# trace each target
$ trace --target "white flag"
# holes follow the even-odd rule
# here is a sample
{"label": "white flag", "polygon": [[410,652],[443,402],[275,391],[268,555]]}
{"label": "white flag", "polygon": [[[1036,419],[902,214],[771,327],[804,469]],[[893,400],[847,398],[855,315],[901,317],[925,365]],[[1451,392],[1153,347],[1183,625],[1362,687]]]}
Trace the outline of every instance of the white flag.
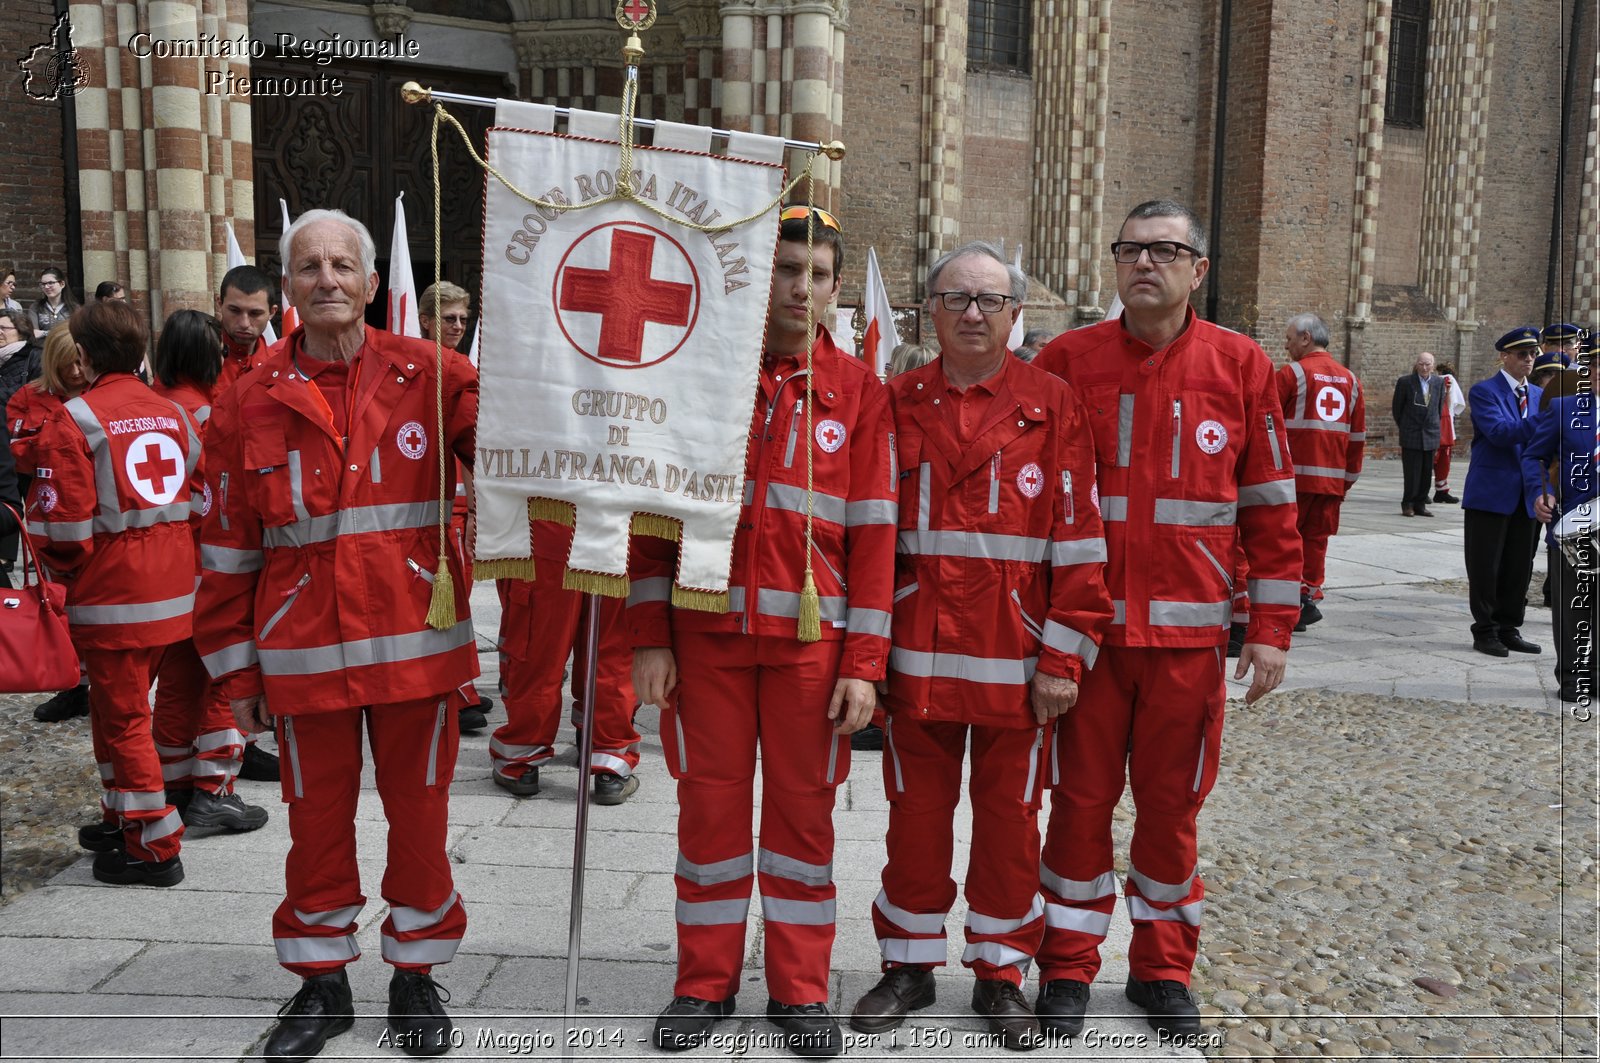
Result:
{"label": "white flag", "polygon": [[[288,337],[299,325],[298,313],[284,296],[281,314],[284,335]],[[282,231],[287,231],[291,224],[291,220],[285,199],[280,197],[280,207],[282,223]],[[280,263],[281,272],[287,273],[288,263]],[[268,339],[269,344],[275,342],[275,337]],[[269,326],[268,333],[272,332]]]}
{"label": "white flag", "polygon": [[[230,271],[237,266],[251,264],[244,256],[230,222],[225,224],[227,242],[226,271]],[[269,347],[276,342],[277,337],[269,322],[264,331],[262,338]]]}
{"label": "white flag", "polygon": [[895,347],[901,343],[892,308],[874,248],[869,247],[863,301],[866,318],[866,328],[863,340],[862,356],[881,378],[886,373]]}
{"label": "white flag", "polygon": [[398,335],[421,338],[422,334],[418,318],[417,295],[409,250],[403,202],[403,191],[395,199],[395,216],[389,260],[387,330]]}
{"label": "white flag", "polygon": [[[1024,317],[1021,307],[1018,307],[1018,313],[1007,341],[1007,346],[1013,351],[1022,346],[1025,334]],[[1013,264],[1018,270],[1022,269],[1023,246],[1020,240],[1014,253]]]}
{"label": "white flag", "polygon": [[1114,294],[1112,302],[1105,316],[1104,320],[1113,320],[1121,317],[1123,312],[1123,305],[1118,294]]}

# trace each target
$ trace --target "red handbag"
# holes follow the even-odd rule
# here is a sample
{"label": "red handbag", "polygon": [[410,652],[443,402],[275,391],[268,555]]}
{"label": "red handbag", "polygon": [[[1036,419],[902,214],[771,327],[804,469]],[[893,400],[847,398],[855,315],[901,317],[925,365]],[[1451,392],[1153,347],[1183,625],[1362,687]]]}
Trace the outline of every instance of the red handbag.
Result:
{"label": "red handbag", "polygon": [[61,585],[45,580],[30,537],[16,510],[6,504],[5,508],[18,520],[18,533],[23,550],[21,571],[25,573],[30,559],[39,577],[38,584],[14,590],[0,587],[0,693],[33,693],[56,692],[77,686],[79,681],[79,660],[71,640],[65,607],[66,593]]}

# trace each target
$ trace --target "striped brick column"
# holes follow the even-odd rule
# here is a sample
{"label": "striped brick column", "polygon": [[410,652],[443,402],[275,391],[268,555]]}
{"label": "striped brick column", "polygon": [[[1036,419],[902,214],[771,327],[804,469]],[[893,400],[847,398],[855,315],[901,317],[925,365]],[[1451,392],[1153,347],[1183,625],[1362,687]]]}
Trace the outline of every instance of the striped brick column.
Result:
{"label": "striped brick column", "polygon": [[[720,6],[722,37],[721,59],[722,65],[722,90],[721,94],[722,120],[727,129],[752,132],[755,101],[756,69],[755,30],[755,6],[745,0],[723,0]],[[761,57],[762,77],[764,82],[765,53]]]}
{"label": "striped brick column", "polygon": [[1481,238],[1485,172],[1488,154],[1488,102],[1491,98],[1494,44],[1499,0],[1479,0],[1468,22],[1467,72],[1460,89],[1463,118],[1463,149],[1469,161],[1469,179],[1465,182],[1467,227],[1463,252],[1466,268],[1459,274],[1455,293],[1456,321],[1463,323],[1476,321],[1475,303],[1478,274],[1478,258]]}
{"label": "striped brick column", "polygon": [[1584,153],[1582,185],[1578,223],[1572,306],[1578,321],[1583,327],[1592,328],[1600,314],[1600,238],[1600,156],[1600,101],[1600,50],[1597,49]]}
{"label": "striped brick column", "polygon": [[685,53],[684,72],[684,122],[715,127],[720,121],[720,76],[718,63],[722,34],[721,18],[714,5],[684,5],[677,17],[682,29]]}
{"label": "striped brick column", "polygon": [[1392,0],[1368,0],[1363,45],[1361,116],[1357,160],[1348,315],[1348,325],[1359,328],[1372,318],[1371,304],[1375,269],[1377,211],[1380,197],[1389,40]]}
{"label": "striped brick column", "polygon": [[923,155],[920,173],[922,191],[919,206],[924,221],[918,235],[919,255],[924,274],[936,259],[959,242],[966,51],[966,6],[963,0],[928,0],[924,26]]}
{"label": "striped brick column", "polygon": [[[834,119],[836,58],[835,54],[837,10],[831,0],[810,0],[792,6],[792,34],[785,65],[792,71],[785,79],[790,89],[787,113],[788,135],[797,139],[822,143],[835,139],[839,130]],[[820,205],[832,207],[837,201],[836,169],[826,158],[818,160],[816,175],[816,199]]]}

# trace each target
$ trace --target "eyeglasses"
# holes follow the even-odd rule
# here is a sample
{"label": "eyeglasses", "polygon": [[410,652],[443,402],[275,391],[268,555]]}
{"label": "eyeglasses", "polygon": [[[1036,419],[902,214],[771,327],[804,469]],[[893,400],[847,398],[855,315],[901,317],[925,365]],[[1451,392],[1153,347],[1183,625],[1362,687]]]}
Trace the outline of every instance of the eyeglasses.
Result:
{"label": "eyeglasses", "polygon": [[[469,319],[469,315],[463,314],[455,315],[442,315],[437,319],[445,324],[460,325],[464,325]],[[433,317],[431,315],[425,314],[421,316]]]}
{"label": "eyeglasses", "polygon": [[9,331],[20,332],[17,326],[9,320],[0,320],[0,330]]}
{"label": "eyeglasses", "polygon": [[1205,256],[1197,249],[1178,241],[1159,241],[1147,243],[1128,241],[1118,241],[1111,244],[1111,251],[1115,261],[1122,264],[1133,264],[1138,262],[1141,255],[1147,251],[1153,264],[1166,264],[1175,261],[1180,252],[1188,252],[1197,259]]}
{"label": "eyeglasses", "polygon": [[975,302],[982,313],[991,314],[1001,311],[1009,301],[1013,300],[1012,296],[996,293],[980,293],[975,295],[959,291],[933,292],[934,297],[938,299],[946,310],[956,313],[963,313]]}
{"label": "eyeglasses", "polygon": [[61,286],[62,282],[58,280],[50,279],[41,279],[40,284],[41,287],[57,287]]}
{"label": "eyeglasses", "polygon": [[780,222],[795,221],[804,221],[813,213],[823,225],[842,234],[842,227],[834,215],[821,207],[809,207],[802,205],[795,205],[783,209],[780,213]]}

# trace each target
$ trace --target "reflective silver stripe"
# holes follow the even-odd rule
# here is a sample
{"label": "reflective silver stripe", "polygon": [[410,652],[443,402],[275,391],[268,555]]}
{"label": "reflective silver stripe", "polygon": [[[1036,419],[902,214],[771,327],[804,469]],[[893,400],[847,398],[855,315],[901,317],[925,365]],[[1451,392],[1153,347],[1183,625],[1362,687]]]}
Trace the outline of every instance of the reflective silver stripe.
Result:
{"label": "reflective silver stripe", "polygon": [[1036,737],[1033,749],[1030,754],[1028,774],[1024,790],[1024,802],[1031,804],[1033,798],[1035,782],[1037,778],[1040,764],[1040,751],[1043,745],[1044,735],[1043,727],[1036,729]]}
{"label": "reflective silver stripe", "polygon": [[509,745],[492,736],[489,748],[492,757],[503,761],[522,760],[533,757],[542,752],[554,752],[549,745]]}
{"label": "reflective silver stripe", "polygon": [[680,772],[688,772],[686,741],[680,714],[673,714],[678,754],[678,764]]}
{"label": "reflective silver stripe", "polygon": [[226,780],[236,777],[242,766],[242,757],[231,757],[222,759],[216,759],[210,758],[194,761],[193,776],[197,779],[214,778]]}
{"label": "reflective silver stripe", "polygon": [[[1206,757],[1206,741],[1203,734],[1200,741],[1195,773],[1192,785],[1192,792],[1198,794],[1203,780]],[[1219,658],[1219,669],[1222,663]]]}
{"label": "reflective silver stripe", "polygon": [[1091,880],[1071,880],[1058,875],[1041,862],[1040,869],[1040,882],[1056,896],[1068,901],[1086,902],[1116,895],[1118,883],[1114,872],[1107,870]]}
{"label": "reflective silver stripe", "polygon": [[902,551],[922,556],[936,556],[1036,563],[1042,561],[1050,541],[1044,538],[993,533],[953,531],[906,530],[899,532],[898,539]]}
{"label": "reflective silver stripe", "polygon": [[1341,468],[1322,467],[1296,464],[1293,468],[1296,475],[1304,477],[1328,477],[1338,479],[1343,479],[1345,475],[1345,470]]}
{"label": "reflective silver stripe", "polygon": [[201,545],[201,560],[202,568],[208,571],[225,574],[241,574],[258,571],[264,566],[264,553],[260,550],[246,550],[205,544]]}
{"label": "reflective silver stripe", "polygon": [[1019,968],[1026,976],[1033,958],[1030,954],[998,942],[969,942],[963,952],[962,963],[968,965],[981,961],[994,966],[1013,966]]}
{"label": "reflective silver stripe", "polygon": [[103,795],[102,802],[106,807],[121,813],[140,811],[159,811],[167,806],[166,796],[163,790],[151,792],[142,791],[110,790]]}
{"label": "reflective silver stripe", "polygon": [[728,925],[744,923],[748,915],[749,897],[740,899],[698,902],[676,901],[676,923],[691,926]]}
{"label": "reflective silver stripe", "polygon": [[943,964],[947,958],[947,946],[944,937],[923,939],[879,939],[880,952],[884,960],[891,963],[906,964]]}
{"label": "reflective silver stripe", "polygon": [[753,505],[755,498],[755,481],[747,479],[744,483],[742,495],[742,504],[746,506]]}
{"label": "reflective silver stripe", "polygon": [[401,941],[388,935],[383,935],[381,941],[381,956],[390,963],[422,964],[441,964],[450,962],[455,956],[460,944],[460,938],[436,938],[411,941]]}
{"label": "reflective silver stripe", "polygon": [[180,597],[157,602],[133,604],[78,606],[68,605],[66,611],[69,623],[83,625],[123,624],[152,622],[176,618],[193,613],[195,595],[192,591]]}
{"label": "reflective silver stripe", "polygon": [[988,505],[988,512],[993,515],[999,511],[999,471],[1001,459],[1001,453],[997,451],[990,461],[990,471],[991,475]]}
{"label": "reflective silver stripe", "polygon": [[310,574],[308,570],[285,596],[282,603],[267,620],[258,633],[258,639],[266,639],[293,606],[301,592],[310,580]]}
{"label": "reflective silver stripe", "polygon": [[1079,655],[1090,667],[1097,656],[1098,647],[1088,636],[1053,620],[1047,620],[1044,627],[1042,643],[1049,647],[1063,653]]}
{"label": "reflective silver stripe", "polygon": [[927,913],[912,913],[892,903],[887,897],[886,892],[881,889],[874,901],[873,905],[884,917],[897,927],[911,934],[934,934],[943,933],[947,912]]}
{"label": "reflective silver stripe", "polygon": [[1177,883],[1166,883],[1149,877],[1131,866],[1127,877],[1131,883],[1137,886],[1139,895],[1150,901],[1161,903],[1174,903],[1182,900],[1190,894],[1197,873],[1193,870],[1184,881]]}
{"label": "reflective silver stripe", "polygon": [[1126,896],[1130,919],[1137,921],[1166,921],[1179,922],[1196,927],[1200,927],[1203,907],[1203,901],[1198,901],[1165,909],[1154,908],[1143,898],[1137,895]]}
{"label": "reflective silver stripe", "polygon": [[188,778],[194,774],[196,762],[192,759],[179,760],[162,763],[162,770],[163,782],[167,783]]}
{"label": "reflective silver stripe", "polygon": [[241,731],[233,728],[226,728],[200,734],[196,740],[196,751],[200,753],[211,752],[233,746],[243,746],[247,740]]}
{"label": "reflective silver stripe", "polygon": [[117,481],[113,467],[107,434],[85,399],[81,395],[68,401],[63,405],[82,433],[91,451],[95,469],[96,489],[99,511],[92,523],[95,531],[116,532],[123,530],[118,502],[119,496]]}
{"label": "reflective silver stripe", "polygon": [[754,868],[754,854],[750,852],[728,859],[706,864],[692,863],[679,851],[674,874],[700,886],[709,886],[733,881],[751,876]]}
{"label": "reflective silver stripe", "polygon": [[114,766],[107,762],[99,762],[97,766],[102,781],[108,784],[113,782],[115,777]]}
{"label": "reflective silver stripe", "polygon": [[803,400],[797,400],[791,418],[791,425],[785,452],[784,466],[792,468],[797,441],[799,423],[798,419],[803,409]]}
{"label": "reflective silver stripe", "polygon": [[309,512],[305,506],[302,479],[302,456],[298,448],[287,452],[287,471],[290,478],[291,500],[292,510],[298,522],[309,519]]}
{"label": "reflective silver stripe", "polygon": [[624,757],[605,751],[591,751],[590,769],[598,769],[611,772],[623,778],[629,778],[632,774],[632,767]]}
{"label": "reflective silver stripe", "polygon": [[304,676],[325,674],[347,668],[418,660],[447,652],[472,643],[474,638],[471,620],[464,620],[443,631],[431,629],[409,633],[299,649],[257,649],[263,673],[275,676]]}
{"label": "reflective silver stripe", "polygon": [[1131,459],[1133,421],[1135,409],[1135,396],[1131,394],[1119,395],[1117,464],[1120,468],[1129,466]]}
{"label": "reflective silver stripe", "polygon": [[811,886],[819,887],[828,885],[832,880],[832,864],[811,864],[762,848],[758,852],[757,868],[761,873],[802,883]]}
{"label": "reflective silver stripe", "polygon": [[1248,593],[1253,604],[1262,605],[1300,605],[1300,582],[1291,580],[1252,579],[1247,580]]}
{"label": "reflective silver stripe", "polygon": [[965,921],[966,928],[975,934],[992,935],[1011,933],[1040,918],[1044,912],[1044,902],[1041,896],[1035,893],[1028,911],[1023,917],[1010,919],[987,916],[969,909]]}
{"label": "reflective silver stripe", "polygon": [[[794,618],[799,617],[800,594],[771,588],[759,588],[760,607],[758,611],[761,615]],[[846,617],[846,598],[842,596],[820,596],[820,620],[825,621],[844,621]],[[730,599],[730,612],[733,603]]]}
{"label": "reflective silver stripe", "polygon": [[437,709],[436,720],[430,745],[425,774],[425,785],[429,787],[436,786],[438,779],[437,769],[438,757],[442,743],[442,738],[445,728],[447,702],[441,699]]}
{"label": "reflective silver stripe", "polygon": [[230,530],[228,511],[229,472],[221,472],[219,480],[218,516],[221,528],[225,531]]}
{"label": "reflective silver stripe", "polygon": [[834,924],[836,916],[836,901],[831,898],[819,901],[806,901],[762,896],[762,913],[768,921],[791,925],[829,926]]}
{"label": "reflective silver stripe", "polygon": [[354,922],[365,905],[359,904],[330,910],[315,912],[306,912],[293,908],[293,913],[297,921],[308,926],[347,926]]}
{"label": "reflective silver stripe", "polygon": [[[805,488],[769,482],[765,502],[765,508],[805,514],[807,510],[807,493]],[[812,513],[815,518],[842,525],[845,520],[847,508],[845,499],[817,490],[812,491]]]}
{"label": "reflective silver stripe", "polygon": [[194,747],[190,745],[178,746],[165,745],[157,742],[153,745],[159,757],[180,758],[191,755],[194,751]]}
{"label": "reflective silver stripe", "polygon": [[1358,481],[1359,473],[1347,472],[1344,478],[1347,484],[1352,485]]}
{"label": "reflective silver stripe", "polygon": [[1045,914],[1046,925],[1050,928],[1073,931],[1103,938],[1108,934],[1111,920],[1111,913],[1047,903]]}
{"label": "reflective silver stripe", "polygon": [[300,762],[297,739],[294,731],[293,716],[284,718],[284,731],[285,743],[288,747],[289,759],[293,781],[293,791],[295,798],[304,798],[303,779]]}
{"label": "reflective silver stripe", "polygon": [[195,411],[194,418],[200,425],[204,425],[209,419],[211,412],[211,405],[203,405]]}
{"label": "reflective silver stripe", "polygon": [[931,477],[931,463],[923,462],[919,467],[918,529],[926,530],[930,527],[932,486]]}
{"label": "reflective silver stripe", "polygon": [[93,520],[69,522],[48,522],[31,520],[26,522],[29,533],[35,537],[47,539],[53,542],[83,542],[91,539],[95,529]]}
{"label": "reflective silver stripe", "polygon": [[1228,526],[1235,523],[1236,509],[1235,503],[1156,498],[1154,509],[1154,523],[1166,525],[1201,526]]}
{"label": "reflective silver stripe", "polygon": [[433,910],[425,910],[397,905],[391,908],[390,917],[395,928],[404,934],[414,932],[439,924],[458,899],[458,891],[452,890],[443,903]]}
{"label": "reflective silver stripe", "polygon": [[828,759],[825,777],[825,782],[830,785],[834,784],[836,776],[838,753],[841,743],[841,737],[830,735],[828,746]]}
{"label": "reflective silver stripe", "polygon": [[850,608],[847,613],[847,630],[853,634],[863,634],[887,638],[890,634],[892,618],[890,612],[861,608]]}
{"label": "reflective silver stripe", "polygon": [[1350,432],[1350,427],[1347,423],[1339,421],[1324,421],[1319,418],[1286,418],[1285,427],[1289,429],[1346,433]]}
{"label": "reflective silver stripe", "polygon": [[360,955],[360,949],[353,935],[343,935],[335,937],[309,937],[275,938],[274,943],[278,959],[281,964],[300,963],[333,963],[355,961]]}
{"label": "reflective silver stripe", "polygon": [[370,461],[370,466],[371,482],[375,484],[381,483],[382,479],[379,450],[375,446]]}
{"label": "reflective silver stripe", "polygon": [[1099,508],[1103,521],[1126,521],[1128,517],[1128,496],[1116,496],[1102,495],[1099,500]]}
{"label": "reflective silver stripe", "polygon": [[1123,600],[1112,600],[1113,610],[1112,624],[1126,624],[1126,602]]}
{"label": "reflective silver stripe", "polygon": [[651,577],[643,579],[634,579],[630,581],[627,605],[633,606],[651,602],[670,602],[672,581],[670,577]]}
{"label": "reflective silver stripe", "polygon": [[1234,580],[1231,573],[1222,566],[1220,562],[1203,540],[1196,539],[1195,544],[1232,592]]}
{"label": "reflective silver stripe", "polygon": [[[374,532],[427,528],[437,525],[439,517],[439,502],[435,500],[426,502],[395,503],[345,508],[334,513],[311,517],[302,517],[294,524],[262,528],[262,545],[268,548],[293,548],[332,540],[339,536]],[[304,508],[302,502],[296,502],[297,511]]]}
{"label": "reflective silver stripe", "polygon": [[1360,442],[1364,443],[1366,440],[1366,433],[1364,432],[1351,432],[1350,437],[1350,442]]}
{"label": "reflective silver stripe", "polygon": [[905,788],[901,763],[893,738],[893,728],[894,718],[891,714],[886,719],[884,730],[886,747],[888,748],[893,766],[896,791],[904,794]]}
{"label": "reflective silver stripe", "polygon": [[1265,417],[1266,432],[1272,453],[1274,469],[1281,470],[1283,466],[1282,453],[1280,447],[1280,443],[1275,431],[1273,414],[1268,413]]}
{"label": "reflective silver stripe", "polygon": [[141,828],[141,844],[148,848],[151,843],[170,836],[182,829],[183,823],[178,809],[174,808],[169,812],[158,819],[145,821]]}
{"label": "reflective silver stripe", "polygon": [[1108,559],[1106,541],[1102,538],[1095,538],[1073,541],[1053,541],[1050,546],[1052,566],[1059,567],[1091,563],[1105,563]]}
{"label": "reflective silver stripe", "polygon": [[258,656],[255,642],[251,640],[224,647],[202,658],[202,662],[213,679],[219,678],[229,673],[258,663]]}
{"label": "reflective silver stripe", "polygon": [[[1287,504],[1295,502],[1295,492],[1293,480],[1288,478],[1257,484],[1241,486],[1238,493],[1238,507],[1265,505]],[[1343,475],[1341,470],[1331,474],[1337,476]]]}
{"label": "reflective silver stripe", "polygon": [[986,658],[959,654],[933,653],[894,647],[891,651],[890,668],[904,675],[918,677],[958,679],[976,683],[1004,685],[1025,684],[1032,678],[1037,664],[1037,657],[1029,657],[1022,660]]}
{"label": "reflective silver stripe", "polygon": [[897,603],[918,591],[920,587],[918,582],[913,582],[897,590],[893,594],[893,602]]}
{"label": "reflective silver stripe", "polygon": [[849,502],[846,506],[846,527],[855,527],[879,525],[895,526],[898,521],[898,502],[892,499],[870,499]]}
{"label": "reflective silver stripe", "polygon": [[1297,362],[1290,361],[1289,365],[1295,380],[1295,394],[1292,406],[1288,412],[1289,416],[1287,427],[1293,426],[1294,418],[1303,418],[1307,409],[1307,379],[1303,367]]}
{"label": "reflective silver stripe", "polygon": [[1153,601],[1149,602],[1149,622],[1153,625],[1183,627],[1193,627],[1228,626],[1231,610],[1231,598],[1218,602],[1197,602]]}

